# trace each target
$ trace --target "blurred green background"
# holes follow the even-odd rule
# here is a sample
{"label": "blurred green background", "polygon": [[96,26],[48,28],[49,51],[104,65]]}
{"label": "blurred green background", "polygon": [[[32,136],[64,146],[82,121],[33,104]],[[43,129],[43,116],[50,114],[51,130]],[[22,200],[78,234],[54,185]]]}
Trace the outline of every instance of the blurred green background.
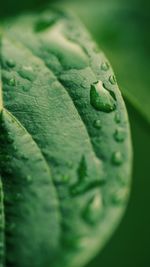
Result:
{"label": "blurred green background", "polygon": [[[103,250],[87,267],[114,267],[145,267],[150,266],[150,35],[149,31],[150,27],[150,1],[140,0],[76,0],[72,1],[62,0],[60,1],[51,1],[63,7],[68,7],[77,14],[90,31],[92,36],[96,40],[100,47],[105,53],[110,61],[114,69],[127,106],[130,120],[133,140],[134,154],[133,181],[130,201],[125,215],[118,229],[115,233],[112,238]],[[20,10],[35,8],[40,5],[50,1],[50,0],[28,0],[24,1],[12,0],[6,0],[1,2],[0,13],[1,17],[9,13],[17,12]]]}

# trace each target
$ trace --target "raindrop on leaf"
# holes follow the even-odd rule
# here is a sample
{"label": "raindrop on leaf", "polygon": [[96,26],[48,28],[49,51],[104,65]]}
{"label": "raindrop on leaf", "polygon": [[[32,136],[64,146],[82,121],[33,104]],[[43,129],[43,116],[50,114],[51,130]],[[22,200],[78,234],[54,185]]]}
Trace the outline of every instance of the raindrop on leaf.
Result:
{"label": "raindrop on leaf", "polygon": [[109,78],[109,82],[113,85],[117,84],[116,83],[116,79],[114,75],[111,75]]}
{"label": "raindrop on leaf", "polygon": [[83,212],[83,217],[87,223],[92,225],[97,223],[98,222],[99,222],[100,217],[103,206],[102,198],[100,192],[99,192],[93,197],[92,197],[85,208],[85,210]]}
{"label": "raindrop on leaf", "polygon": [[109,64],[107,62],[103,62],[101,65],[101,69],[104,71],[108,71],[109,69]]}
{"label": "raindrop on leaf", "polygon": [[101,81],[99,81],[91,85],[90,96],[90,101],[92,106],[97,110],[105,112],[113,112],[111,111],[115,110],[116,106],[114,98],[112,97],[109,91],[105,89]]}
{"label": "raindrop on leaf", "polygon": [[119,151],[115,152],[114,152],[112,156],[112,163],[116,165],[121,165],[123,162],[123,157],[121,152]]}
{"label": "raindrop on leaf", "polygon": [[125,140],[126,134],[125,130],[124,129],[120,127],[121,128],[117,128],[114,134],[114,137],[117,142],[123,142]]}

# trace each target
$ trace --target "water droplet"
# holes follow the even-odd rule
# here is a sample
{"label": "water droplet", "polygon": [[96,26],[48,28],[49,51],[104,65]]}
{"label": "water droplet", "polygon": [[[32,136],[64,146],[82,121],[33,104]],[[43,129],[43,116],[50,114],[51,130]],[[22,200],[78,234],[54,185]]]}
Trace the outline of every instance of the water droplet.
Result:
{"label": "water droplet", "polygon": [[100,192],[98,192],[88,203],[84,211],[83,212],[83,217],[87,223],[91,224],[91,225],[95,224],[99,221],[101,214],[103,206],[103,203],[102,198],[100,194]]}
{"label": "water droplet", "polygon": [[117,84],[116,83],[116,79],[114,75],[111,75],[109,78],[109,82],[113,85]]}
{"label": "water droplet", "polygon": [[13,86],[17,85],[16,84],[16,82],[14,78],[10,78],[12,79],[8,80],[8,85]]}
{"label": "water droplet", "polygon": [[125,130],[122,128],[117,128],[114,134],[114,137],[117,142],[123,142],[125,140],[126,134]]}
{"label": "water droplet", "polygon": [[115,101],[108,90],[105,89],[101,81],[99,81],[91,85],[90,96],[90,101],[92,106],[97,110],[105,112],[109,112],[113,111],[116,107]]}
{"label": "water droplet", "polygon": [[12,59],[8,59],[6,62],[9,68],[10,67],[11,68],[15,67],[16,64],[14,60]]}
{"label": "water droplet", "polygon": [[103,62],[101,65],[101,69],[104,71],[108,71],[109,67],[109,64],[107,62]]}
{"label": "water droplet", "polygon": [[99,119],[94,121],[93,126],[98,129],[101,129],[102,125],[101,126],[101,121]]}
{"label": "water droplet", "polygon": [[117,112],[115,115],[115,121],[116,123],[120,123],[121,121],[120,114]]}
{"label": "water droplet", "polygon": [[112,160],[113,164],[117,165],[121,165],[123,161],[123,157],[121,152],[119,151],[115,152],[114,152],[112,156]]}

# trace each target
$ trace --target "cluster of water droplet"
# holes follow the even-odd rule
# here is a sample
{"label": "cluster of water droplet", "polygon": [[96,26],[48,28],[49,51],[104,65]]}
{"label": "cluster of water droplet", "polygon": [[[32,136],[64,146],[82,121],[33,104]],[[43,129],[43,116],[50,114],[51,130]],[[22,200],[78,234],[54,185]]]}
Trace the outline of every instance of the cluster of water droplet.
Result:
{"label": "cluster of water droplet", "polygon": [[[115,93],[112,94],[112,92],[106,88],[102,81],[98,81],[91,85],[90,96],[90,102],[94,109],[107,113],[109,113],[115,111],[117,106],[116,101]],[[125,129],[121,126],[121,119],[120,115],[118,111],[116,111],[115,114],[115,121],[118,125],[114,133],[114,140],[119,143],[124,142],[126,137],[126,133]],[[120,166],[123,162],[124,160],[123,155],[121,151],[114,151],[111,158],[111,161],[113,165]],[[114,199],[118,199],[118,203],[120,199],[127,199],[127,195],[126,190],[128,188],[122,188],[118,191],[116,191],[113,195]],[[100,119],[98,119],[93,122],[93,126],[98,130],[102,128],[102,124]],[[108,63],[104,61],[101,65],[101,70],[105,72],[107,72],[108,71],[110,67]],[[114,75],[109,75],[108,80],[111,85],[115,85],[116,83],[116,79]]]}
{"label": "cluster of water droplet", "polygon": [[[27,65],[23,65],[19,70],[17,69],[16,71],[18,76],[18,74],[23,79],[25,79],[21,82],[18,81],[20,80],[16,78],[17,76],[12,73],[11,76],[8,72],[5,78],[5,75],[4,78],[9,86],[11,87],[20,86],[21,83],[22,90],[25,92],[28,92],[30,90],[31,86],[34,81],[36,77],[36,75],[32,67]],[[13,70],[14,71],[15,71],[16,63],[13,59],[7,59],[6,62],[8,68]]]}
{"label": "cluster of water droplet", "polygon": [[[101,111],[107,113],[111,113],[109,112],[115,111],[117,105],[116,102],[116,97],[114,92],[107,89],[103,83],[102,81],[97,81],[91,85],[90,96],[90,102],[91,104],[97,111]],[[114,137],[117,142],[123,142],[125,139],[126,134],[124,129],[118,126],[114,134]],[[120,151],[117,151],[113,153],[112,158],[112,163],[116,165],[120,165],[123,161],[123,157]],[[106,62],[102,62],[101,66],[101,70],[105,72],[107,72],[108,71],[110,67],[108,63]],[[93,126],[98,129],[102,129],[102,125],[100,119],[98,119],[94,121]],[[114,75],[110,75],[108,79],[111,85],[115,85],[116,83],[116,79]],[[116,111],[115,118],[116,123],[120,123],[120,116]]]}

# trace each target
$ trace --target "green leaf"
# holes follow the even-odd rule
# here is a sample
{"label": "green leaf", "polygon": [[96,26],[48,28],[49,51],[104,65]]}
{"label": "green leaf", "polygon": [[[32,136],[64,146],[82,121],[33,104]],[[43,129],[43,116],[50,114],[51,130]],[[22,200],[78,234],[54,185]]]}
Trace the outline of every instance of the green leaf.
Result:
{"label": "green leaf", "polygon": [[[2,155],[11,156],[11,160],[1,163],[2,179],[4,186],[4,196],[11,195],[11,187],[15,196],[18,190],[23,191],[24,200],[15,204],[11,198],[11,208],[5,204],[6,224],[6,261],[17,267],[28,267],[31,261],[33,267],[45,267],[49,264],[53,267],[65,266],[70,267],[83,266],[102,248],[118,224],[126,206],[130,187],[130,183],[132,160],[132,154],[129,125],[126,109],[113,72],[108,61],[93,42],[84,28],[73,16],[52,8],[36,13],[29,13],[4,22],[1,49],[2,83],[3,98],[2,127],[2,136],[1,147]],[[17,227],[10,231],[13,237],[9,243],[7,220],[13,222],[15,218]],[[25,182],[25,187],[23,181],[28,175],[34,179],[31,183]],[[8,135],[13,137],[13,143],[8,144]],[[11,171],[7,178],[5,172],[8,166]],[[26,208],[31,209],[27,217],[25,212]],[[55,189],[59,200],[59,207],[58,207]],[[21,156],[23,151],[27,160]],[[37,162],[37,157],[41,159],[40,163]],[[34,192],[36,197],[30,194]],[[52,206],[56,201],[56,207]],[[46,209],[42,207],[46,205]]]}
{"label": "green leaf", "polygon": [[[1,167],[0,165],[3,185],[6,226],[5,230],[6,248],[6,263],[9,267],[12,263],[16,266],[29,266],[30,262],[33,261],[35,266],[45,266],[47,262],[53,261],[55,249],[59,244],[60,223],[58,201],[52,180],[49,166],[48,165],[36,144],[32,138],[20,124],[8,111],[4,109],[1,115],[0,157]],[[51,233],[51,239],[46,237],[49,236],[49,228],[54,230]],[[43,243],[44,250],[40,247]]]}

